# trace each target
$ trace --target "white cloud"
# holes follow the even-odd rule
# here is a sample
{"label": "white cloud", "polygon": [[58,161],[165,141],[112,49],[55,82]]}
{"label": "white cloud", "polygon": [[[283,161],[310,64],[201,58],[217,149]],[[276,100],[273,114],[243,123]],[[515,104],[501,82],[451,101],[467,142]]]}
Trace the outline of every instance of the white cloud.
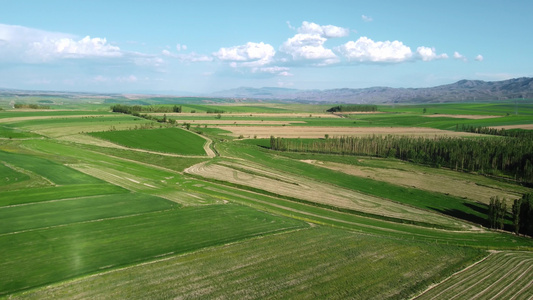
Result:
{"label": "white cloud", "polygon": [[287,26],[291,29],[293,30],[297,30],[296,29],[295,27],[291,25],[290,21],[286,21]]}
{"label": "white cloud", "polygon": [[0,60],[21,61],[29,63],[44,62],[56,59],[67,58],[108,57],[121,57],[123,54],[119,47],[109,44],[106,39],[97,37],[93,38],[87,36],[81,39],[77,39],[72,35],[64,33],[51,32],[19,26],[0,24],[0,39],[2,46],[0,49]]}
{"label": "white cloud", "polygon": [[453,55],[454,58],[460,60],[467,61],[467,58],[463,55],[456,51],[455,51]]}
{"label": "white cloud", "polygon": [[281,76],[293,76],[293,74],[287,71],[291,70],[287,67],[272,66],[274,67],[269,67],[253,68],[252,71],[254,73],[259,73],[257,72],[263,73],[267,73],[276,75]]}
{"label": "white cloud", "polygon": [[363,15],[361,17],[364,22],[372,22],[373,20],[373,18],[369,16]]}
{"label": "white cloud", "polygon": [[408,60],[412,57],[412,52],[410,48],[399,41],[378,41],[376,42],[367,37],[361,37],[356,41],[350,41],[335,49],[350,61],[369,62],[402,62]]}
{"label": "white cloud", "polygon": [[[165,56],[175,58],[181,61],[182,62],[209,62],[213,60],[214,59],[210,56],[200,54],[193,52],[187,54],[183,53],[174,54],[167,50],[163,50],[162,53]],[[180,49],[184,49],[183,47]]]}
{"label": "white cloud", "polygon": [[319,35],[325,38],[331,38],[344,37],[349,35],[349,29],[336,26],[332,25],[326,25],[322,26],[315,23],[304,21],[301,26],[298,30],[298,33],[302,34]]}
{"label": "white cloud", "polygon": [[181,50],[185,51],[187,50],[187,46],[186,45],[182,45],[178,43],[176,46],[176,50],[179,51],[183,51]]}
{"label": "white cloud", "polygon": [[478,54],[475,58],[476,61],[480,61],[480,62],[484,60],[484,57],[483,56],[479,54],[479,56]]}
{"label": "white cloud", "polygon": [[239,65],[248,67],[259,66],[269,64],[272,60],[276,52],[273,47],[269,44],[248,42],[247,44],[243,45],[226,48],[221,48],[216,52],[212,55],[223,61],[244,62]]}
{"label": "white cloud", "polygon": [[328,39],[317,34],[303,34],[299,33],[282,44],[280,50],[292,56],[294,60],[306,59],[307,60],[325,60],[338,59],[331,49],[326,49],[323,45]]}
{"label": "white cloud", "polygon": [[420,58],[424,61],[431,61],[437,59],[445,59],[449,57],[446,53],[437,55],[435,48],[431,48],[423,46],[419,47],[418,47],[416,52]]}

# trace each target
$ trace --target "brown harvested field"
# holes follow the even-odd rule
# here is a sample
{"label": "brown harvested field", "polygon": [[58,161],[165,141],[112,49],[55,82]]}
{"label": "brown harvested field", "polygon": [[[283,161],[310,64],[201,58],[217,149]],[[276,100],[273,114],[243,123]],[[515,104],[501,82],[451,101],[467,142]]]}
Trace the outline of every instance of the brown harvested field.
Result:
{"label": "brown harvested field", "polygon": [[36,116],[16,117],[4,118],[0,118],[0,123],[4,123],[17,122],[33,120],[48,119],[55,119],[76,118],[93,118],[103,116],[107,117],[112,116],[120,116],[119,114],[113,115],[105,114],[107,115],[71,115],[49,116]]}
{"label": "brown harvested field", "polygon": [[400,135],[418,137],[424,137],[447,136],[453,137],[462,136],[479,136],[479,134],[441,130],[437,129],[421,127],[326,127],[304,126],[217,126],[218,128],[229,131],[231,136],[237,137],[242,135],[246,138],[257,136],[257,138],[268,138],[271,136],[287,138],[323,138],[327,133],[330,137],[341,136],[360,136],[383,135]]}
{"label": "brown harvested field", "polygon": [[262,166],[251,166],[248,161],[246,165],[233,162],[220,162],[218,163],[202,163],[188,168],[183,172],[210,178],[248,186],[281,195],[318,203],[339,207],[382,216],[453,227],[460,229],[470,229],[471,226],[435,213],[407,206],[384,199],[335,186],[318,182],[313,180],[290,174],[282,174],[278,171],[270,170]]}
{"label": "brown harvested field", "polygon": [[[336,118],[340,118],[341,116],[329,113],[320,113],[316,114],[312,113],[224,113],[220,115],[223,117],[253,117],[276,118]],[[215,118],[216,114],[210,113],[211,114],[203,113],[150,113],[150,115],[159,116],[167,115],[167,117],[211,117]]]}
{"label": "brown harvested field", "polygon": [[361,167],[350,165],[331,162],[325,162],[313,160],[302,160],[304,162],[352,175],[360,177],[370,178],[374,180],[387,182],[393,184],[408,187],[412,187],[423,190],[442,193],[464,198],[488,204],[490,197],[495,196],[510,199],[510,200],[520,198],[521,194],[503,190],[499,188],[479,185],[473,182],[445,176],[438,174],[433,174],[422,172],[394,169]]}
{"label": "brown harvested field", "polygon": [[472,119],[481,119],[498,118],[503,116],[491,115],[464,115],[444,114],[433,114],[431,115],[422,115],[425,117],[442,117],[453,118]]}
{"label": "brown harvested field", "polygon": [[500,129],[520,129],[533,130],[533,124],[522,124],[520,125],[515,125],[497,126],[491,126],[491,128]]}
{"label": "brown harvested field", "polygon": [[245,124],[250,125],[288,125],[292,123],[307,123],[303,121],[277,121],[245,120],[222,120],[218,119],[210,120],[180,120],[175,121],[179,124],[182,123],[189,123],[192,125],[198,124],[219,125],[241,125]]}

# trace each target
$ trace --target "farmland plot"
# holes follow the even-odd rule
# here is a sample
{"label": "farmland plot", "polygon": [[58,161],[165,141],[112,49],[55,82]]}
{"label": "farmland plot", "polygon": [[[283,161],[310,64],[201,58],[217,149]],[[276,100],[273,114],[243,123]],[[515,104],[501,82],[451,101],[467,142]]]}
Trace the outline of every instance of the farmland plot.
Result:
{"label": "farmland plot", "polygon": [[240,163],[221,162],[209,164],[200,164],[187,169],[185,172],[210,178],[248,186],[281,195],[336,207],[359,211],[365,213],[393,218],[397,220],[406,220],[458,229],[466,229],[470,226],[437,214],[402,205],[388,200],[334,186],[303,178],[258,166],[252,167],[251,163],[242,164]]}
{"label": "farmland plot", "polygon": [[250,299],[308,298],[323,299],[369,299],[404,298],[462,267],[484,255],[481,251],[464,247],[440,246],[357,234],[329,228],[318,227],[264,237],[207,249],[180,256],[176,256],[110,271],[20,294],[13,298],[52,298],[56,299],[89,298],[107,299],[126,298],[138,298],[153,299],[157,298]]}
{"label": "farmland plot", "polygon": [[305,162],[333,170],[360,177],[365,177],[407,187],[413,187],[418,189],[442,193],[470,199],[480,202],[488,204],[491,197],[496,196],[513,200],[521,197],[520,193],[504,190],[494,187],[478,185],[474,182],[446,177],[439,174],[394,169],[361,167],[345,164],[312,160],[302,160]]}
{"label": "farmland plot", "polygon": [[110,141],[126,147],[137,148],[148,150],[186,155],[197,155],[201,156],[206,155],[204,148],[205,139],[193,133],[177,128],[165,128],[167,129],[141,130],[119,131],[97,132],[91,133],[90,135]]}
{"label": "farmland plot", "polygon": [[0,235],[0,292],[0,296],[19,291],[65,280],[80,275],[125,265],[147,261],[166,256],[192,251],[211,246],[225,244],[256,236],[308,227],[304,222],[278,217],[241,206],[227,204],[168,210],[80,222]]}
{"label": "farmland plot", "polygon": [[533,297],[533,252],[497,252],[476,264],[462,271],[457,273],[434,287],[426,291],[415,299],[528,299]]}

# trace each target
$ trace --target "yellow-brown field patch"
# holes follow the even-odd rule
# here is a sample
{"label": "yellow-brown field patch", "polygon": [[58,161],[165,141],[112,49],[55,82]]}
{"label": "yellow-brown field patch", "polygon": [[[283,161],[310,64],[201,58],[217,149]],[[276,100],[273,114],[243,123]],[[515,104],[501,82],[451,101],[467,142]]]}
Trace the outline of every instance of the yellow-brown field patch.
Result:
{"label": "yellow-brown field patch", "polygon": [[241,135],[246,138],[250,138],[255,136],[258,138],[268,138],[271,136],[287,138],[323,138],[327,133],[330,137],[341,136],[360,136],[383,135],[398,135],[418,137],[424,137],[447,136],[453,137],[462,136],[479,136],[478,134],[462,132],[448,131],[430,128],[420,127],[331,127],[301,126],[217,126],[218,128],[229,131],[231,136],[237,137]]}

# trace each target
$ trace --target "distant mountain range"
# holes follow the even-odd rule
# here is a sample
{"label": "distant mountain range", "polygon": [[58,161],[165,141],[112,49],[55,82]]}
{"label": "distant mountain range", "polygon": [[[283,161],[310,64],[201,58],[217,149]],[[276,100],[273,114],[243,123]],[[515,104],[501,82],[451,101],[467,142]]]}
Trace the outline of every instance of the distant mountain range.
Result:
{"label": "distant mountain range", "polygon": [[455,102],[464,102],[498,100],[521,98],[533,98],[533,78],[524,77],[500,81],[489,82],[477,80],[462,80],[452,84],[426,88],[402,88],[376,87],[356,89],[347,88],[323,90],[303,90],[267,87],[263,88],[249,88],[245,87],[223,91],[211,94],[214,97],[219,97],[249,99],[266,99],[289,100],[307,102],[364,103],[432,103]]}
{"label": "distant mountain range", "polygon": [[125,102],[142,99],[149,99],[151,104],[164,103],[175,103],[181,101],[194,102],[196,98],[205,102],[212,98],[227,98],[225,99],[216,99],[216,102],[254,102],[262,100],[271,100],[313,103],[352,103],[356,104],[429,103],[464,102],[502,100],[521,98],[533,99],[533,78],[524,77],[507,80],[487,82],[478,80],[462,80],[452,84],[426,88],[405,88],[375,87],[356,89],[346,88],[322,90],[305,90],[269,87],[258,88],[244,87],[185,98],[179,98],[182,94],[178,96],[174,93],[165,94],[161,93],[154,94],[88,93],[16,90],[12,89],[0,89],[0,96],[51,96],[67,98],[92,98],[111,99],[123,98]]}

